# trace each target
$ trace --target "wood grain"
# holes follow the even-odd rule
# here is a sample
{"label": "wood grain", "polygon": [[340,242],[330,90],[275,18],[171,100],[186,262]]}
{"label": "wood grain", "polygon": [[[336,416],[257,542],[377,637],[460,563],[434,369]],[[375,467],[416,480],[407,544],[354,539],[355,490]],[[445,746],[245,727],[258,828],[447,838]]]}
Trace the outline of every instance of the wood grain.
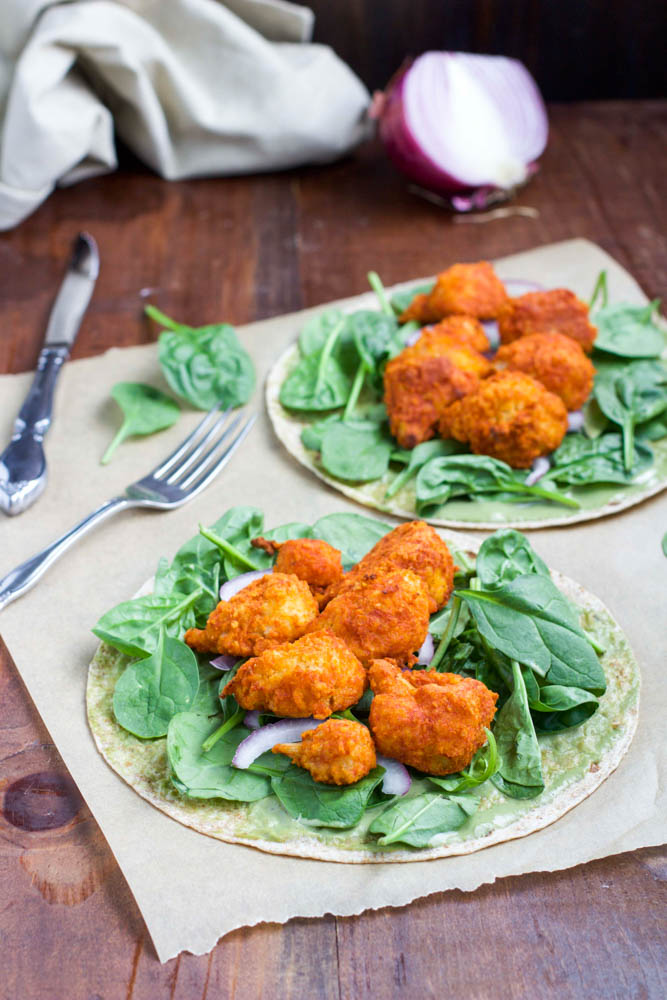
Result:
{"label": "wood grain", "polygon": [[[559,873],[505,879],[472,893],[440,893],[402,909],[386,909],[347,919],[329,917],[239,930],[225,937],[207,957],[183,956],[160,966],[131,894],[100,832],[67,775],[4,647],[0,647],[0,799],[15,782],[33,775],[33,807],[48,815],[50,789],[59,788],[49,828],[31,831],[0,817],[0,999],[203,1000],[207,997],[346,1000],[421,997],[659,998],[667,994],[667,966],[663,944],[667,853],[645,849]],[[583,235],[601,244],[638,278],[648,295],[657,296],[667,286],[666,216],[661,156],[667,136],[667,103],[552,106],[550,146],[539,175],[518,199],[540,211],[537,220],[516,217],[480,225],[456,222],[442,210],[410,194],[374,143],[335,165],[259,177],[165,183],[138,166],[55,193],[20,229],[0,235],[0,372],[26,371],[34,365],[49,309],[75,232],[85,227],[98,239],[103,260],[99,283],[76,344],[75,357],[151,340],[158,334],[141,316],[146,300],[191,323],[222,319],[242,323],[363,291],[372,266],[388,283],[437,270],[453,260],[500,256],[554,240]]]}

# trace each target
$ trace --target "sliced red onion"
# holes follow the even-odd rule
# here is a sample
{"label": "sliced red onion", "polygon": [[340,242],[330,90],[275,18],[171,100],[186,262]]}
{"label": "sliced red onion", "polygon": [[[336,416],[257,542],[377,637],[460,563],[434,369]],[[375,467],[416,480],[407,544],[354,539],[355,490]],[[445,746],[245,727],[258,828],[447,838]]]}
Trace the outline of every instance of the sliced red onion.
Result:
{"label": "sliced red onion", "polygon": [[435,650],[433,637],[428,633],[419,651],[418,656],[417,663],[421,665],[428,665],[431,661],[434,655]]}
{"label": "sliced red onion", "polygon": [[405,347],[413,346],[420,338],[422,333],[422,329],[418,329],[409,334],[405,339]]}
{"label": "sliced red onion", "polygon": [[233,668],[233,667],[239,658],[233,655],[223,654],[210,661],[209,660],[211,666],[222,671],[227,671]]}
{"label": "sliced red onion", "polygon": [[250,571],[233,578],[222,585],[220,589],[220,600],[228,600],[255,580],[271,573],[271,570],[263,571]]}
{"label": "sliced red onion", "polygon": [[405,766],[399,762],[390,758],[378,755],[377,758],[377,764],[385,768],[385,774],[381,785],[382,791],[388,794],[403,796],[408,792],[411,786],[411,778]]}
{"label": "sliced red onion", "polygon": [[581,430],[584,426],[584,416],[581,410],[568,412],[568,432],[576,432]]}
{"label": "sliced red onion", "polygon": [[256,730],[260,728],[259,716],[260,714],[259,710],[254,710],[246,712],[243,723],[248,729]]}
{"label": "sliced red onion", "polygon": [[532,465],[531,470],[525,481],[525,486],[532,486],[538,481],[547,473],[551,466],[550,460],[546,457],[542,456],[535,459]]}
{"label": "sliced red onion", "polygon": [[542,284],[524,279],[510,279],[502,280],[508,294],[513,297],[518,297],[528,292],[543,291],[544,287]]}
{"label": "sliced red onion", "polygon": [[[481,324],[486,334],[489,344],[490,351],[491,353],[496,351],[500,344],[500,336],[497,321],[493,320],[488,321],[483,321]],[[484,353],[488,355],[489,351]]]}
{"label": "sliced red onion", "polygon": [[320,725],[326,720],[318,720],[311,718],[303,718],[299,719],[285,719],[269,724],[254,731],[239,744],[232,760],[233,766],[243,769],[247,768],[258,756],[269,750],[278,743],[300,741],[302,733]]}
{"label": "sliced red onion", "polygon": [[419,57],[394,78],[385,94],[384,106],[376,105],[381,138],[393,163],[419,185],[439,193],[468,195],[458,210],[483,207],[499,192],[509,192],[526,181],[534,163],[546,146],[548,125],[545,107],[533,78],[520,62],[506,57],[447,52],[429,52]]}

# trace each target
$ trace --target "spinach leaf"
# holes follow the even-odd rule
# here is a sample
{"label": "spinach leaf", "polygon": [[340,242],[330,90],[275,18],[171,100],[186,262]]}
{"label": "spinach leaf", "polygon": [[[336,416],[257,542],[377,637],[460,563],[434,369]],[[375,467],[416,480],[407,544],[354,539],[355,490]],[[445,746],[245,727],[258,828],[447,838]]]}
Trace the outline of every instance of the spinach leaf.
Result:
{"label": "spinach leaf", "polygon": [[98,638],[127,655],[134,657],[145,657],[157,648],[160,632],[164,628],[166,635],[179,639],[186,629],[195,626],[196,620],[193,608],[201,594],[196,590],[186,595],[174,592],[164,595],[151,594],[118,604],[101,617],[92,631]]}
{"label": "spinach leaf", "polygon": [[231,508],[209,528],[200,528],[200,534],[218,551],[218,558],[222,558],[223,566],[226,579],[231,579],[243,573],[254,570],[262,570],[270,568],[273,560],[267,553],[252,546],[252,539],[263,534],[264,515],[260,509],[248,506],[237,506]]}
{"label": "spinach leaf", "polygon": [[[452,615],[455,611],[455,598],[451,595],[446,605],[439,611],[434,614],[430,619],[428,631],[435,638],[440,639],[450,623]],[[467,626],[469,619],[469,613],[466,606],[459,601],[460,608],[458,613],[456,623],[451,627],[452,639],[456,638]]]}
{"label": "spinach leaf", "polygon": [[217,405],[235,407],[247,402],[254,388],[255,376],[253,364],[248,354],[238,341],[234,328],[228,324],[216,324],[195,328],[178,323],[150,304],[144,311],[167,330],[160,334],[158,345],[158,358],[166,379],[172,390],[199,409],[208,410]]}
{"label": "spinach leaf", "polygon": [[478,808],[479,802],[476,797],[450,795],[446,797],[437,793],[426,792],[410,798],[400,798],[391,803],[370,825],[369,832],[383,834],[378,843],[383,846],[399,842],[415,847],[424,847],[429,845],[435,836],[459,829]]}
{"label": "spinach leaf", "polygon": [[312,411],[330,410],[344,405],[350,392],[350,381],[342,366],[333,354],[334,348],[345,326],[345,320],[341,319],[331,331],[320,353],[307,355],[294,367],[281,386],[279,398],[282,405],[289,409]]}
{"label": "spinach leaf", "polygon": [[[385,499],[391,498],[416,475],[423,466],[433,458],[447,456],[463,451],[464,445],[452,439],[435,439],[420,443],[414,449],[405,453],[407,465],[398,475],[385,493]],[[399,453],[393,452],[391,457],[392,461],[400,461]]]}
{"label": "spinach leaf", "polygon": [[197,695],[190,708],[191,711],[211,718],[220,714],[221,702],[219,697],[220,671],[212,667],[207,663],[199,663],[199,687]]}
{"label": "spinach leaf", "polygon": [[604,673],[589,640],[580,625],[572,606],[549,578],[541,575],[520,576],[491,590],[458,590],[454,593],[466,602],[481,634],[491,646],[543,676],[552,684],[579,687],[597,694],[604,693],[606,686]]}
{"label": "spinach leaf", "polygon": [[391,304],[395,312],[399,315],[405,311],[417,294],[428,294],[434,287],[434,282],[430,282],[399,291],[394,293],[391,299]]}
{"label": "spinach leaf", "polygon": [[664,555],[667,556],[667,534],[666,532],[663,536],[661,544],[662,550]]}
{"label": "spinach leaf", "polygon": [[180,417],[180,408],[176,402],[158,389],[144,383],[128,382],[115,383],[111,391],[111,395],[121,409],[124,418],[121,426],[101,459],[101,464],[107,464],[120,443],[128,437],[149,435],[173,425]]}
{"label": "spinach leaf", "polygon": [[648,440],[652,441],[659,440],[667,436],[667,410],[664,413],[650,420],[643,423],[637,427],[637,434],[643,440]]}
{"label": "spinach leaf", "polygon": [[499,763],[496,740],[492,732],[486,728],[487,738],[487,744],[476,753],[467,769],[457,774],[448,775],[444,777],[428,776],[429,781],[448,793],[461,793],[482,784],[496,773]]}
{"label": "spinach leaf", "polygon": [[583,420],[584,422],[583,429],[588,438],[593,439],[598,438],[609,425],[609,421],[605,415],[601,410],[594,396],[591,395],[584,403],[582,409]]}
{"label": "spinach leaf", "polygon": [[536,554],[525,535],[512,529],[500,529],[484,541],[480,547],[476,562],[477,575],[484,589],[492,588],[526,574],[536,574],[549,577],[549,570],[543,560]]}
{"label": "spinach leaf", "polygon": [[356,783],[345,786],[326,785],[315,781],[307,771],[291,764],[282,776],[270,779],[273,791],[289,815],[308,826],[346,828],[356,825],[365,811],[370,795],[383,778],[384,768],[376,767],[365,777]]}
{"label": "spinach leaf", "polygon": [[322,419],[309,424],[301,431],[301,441],[304,447],[314,451],[320,451],[324,434],[332,425],[341,423],[343,417],[338,413],[333,413]]}
{"label": "spinach leaf", "polygon": [[312,538],[322,539],[341,551],[343,566],[346,571],[359,561],[381,538],[391,530],[392,526],[376,519],[352,513],[338,513],[325,516],[316,521],[312,528]]}
{"label": "spinach leaf", "polygon": [[552,465],[547,475],[548,480],[575,485],[585,485],[599,483],[626,483],[631,481],[641,472],[653,463],[653,451],[644,441],[634,440],[634,457],[631,473],[625,469],[622,435],[616,432],[609,432],[592,440],[583,435],[577,434],[568,435],[551,457]]}
{"label": "spinach leaf", "polygon": [[524,680],[518,663],[513,662],[512,667],[514,688],[512,693],[498,713],[494,727],[494,734],[498,745],[499,765],[491,780],[503,793],[512,798],[523,799],[533,798],[541,793],[545,787],[541,764],[541,754],[529,708]]}
{"label": "spinach leaf", "polygon": [[610,366],[598,372],[594,384],[594,394],[600,408],[608,418],[621,427],[623,438],[623,458],[625,470],[629,472],[634,466],[634,442],[635,426],[661,415],[667,408],[667,393],[665,389],[667,374],[664,367],[659,362],[639,361],[624,366],[620,372],[617,366]]}
{"label": "spinach leaf", "polygon": [[174,563],[170,566],[166,559],[161,559],[156,572],[153,588],[153,596],[166,596],[175,592],[188,596],[196,591],[200,594],[192,607],[198,623],[205,623],[208,616],[219,601],[220,565],[219,560],[208,567],[197,563]]}
{"label": "spinach leaf", "polygon": [[387,472],[392,446],[391,440],[377,426],[364,427],[344,422],[331,425],[324,433],[321,444],[321,460],[324,470],[333,476],[344,481],[359,482],[373,481],[382,477]]}
{"label": "spinach leaf", "polygon": [[532,712],[534,724],[537,731],[547,733],[560,731],[578,726],[592,716],[597,710],[599,706],[598,700],[588,692],[578,688],[559,685],[545,685],[538,689],[537,696],[528,692],[529,705]]}
{"label": "spinach leaf", "polygon": [[159,737],[166,734],[169,722],[175,714],[189,709],[197,695],[199,684],[199,671],[195,655],[183,642],[165,635],[164,630],[160,631],[155,651],[148,657],[130,664],[116,682],[113,698],[113,710],[117,722],[128,731],[144,739]]}
{"label": "spinach leaf", "polygon": [[661,301],[657,299],[645,306],[636,306],[625,303],[616,303],[604,306],[593,315],[592,321],[597,327],[597,334],[594,345],[595,350],[601,350],[613,355],[632,358],[658,358],[666,346],[663,332],[653,321]]}
{"label": "spinach leaf", "polygon": [[330,334],[345,318],[343,313],[338,308],[320,313],[306,321],[300,332],[299,339],[300,352],[303,357],[320,354]]}
{"label": "spinach leaf", "polygon": [[246,727],[240,726],[224,734],[207,753],[202,751],[202,744],[218,726],[216,720],[211,720],[205,715],[193,712],[185,712],[176,715],[172,718],[167,731],[167,755],[179,790],[190,797],[203,799],[218,798],[234,801],[253,802],[270,795],[270,782],[266,776],[231,766],[231,761],[239,743],[250,734]]}

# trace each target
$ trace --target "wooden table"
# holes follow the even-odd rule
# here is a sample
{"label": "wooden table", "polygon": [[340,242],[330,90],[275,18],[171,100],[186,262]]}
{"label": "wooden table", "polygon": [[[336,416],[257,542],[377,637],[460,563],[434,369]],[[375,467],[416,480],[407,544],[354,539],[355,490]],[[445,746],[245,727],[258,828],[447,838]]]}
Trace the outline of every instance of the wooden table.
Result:
{"label": "wooden table", "polygon": [[[0,843],[0,998],[35,1000],[279,998],[500,997],[661,997],[667,995],[663,924],[667,855],[659,849],[643,850],[554,874],[509,878],[471,893],[443,892],[401,909],[387,909],[352,918],[300,919],[231,932],[207,957],[183,955],[163,966],[158,963],[135,903],[100,832],[73,785],[24,688],[7,649],[0,646]],[[220,319],[240,324],[360,292],[371,267],[388,283],[435,271],[456,260],[491,258],[579,235],[597,242],[628,268],[652,298],[667,289],[667,214],[664,183],[664,150],[667,144],[667,102],[613,103],[552,106],[550,144],[540,173],[514,204],[536,208],[537,218],[518,216],[478,224],[457,219],[410,193],[374,144],[331,166],[249,178],[165,183],[133,163],[114,175],[58,191],[16,231],[0,235],[0,373],[33,368],[50,306],[75,232],[87,228],[99,242],[102,264],[99,282],[74,350],[75,358],[154,339],[156,331],[141,318],[147,297],[170,314],[194,324]]]}

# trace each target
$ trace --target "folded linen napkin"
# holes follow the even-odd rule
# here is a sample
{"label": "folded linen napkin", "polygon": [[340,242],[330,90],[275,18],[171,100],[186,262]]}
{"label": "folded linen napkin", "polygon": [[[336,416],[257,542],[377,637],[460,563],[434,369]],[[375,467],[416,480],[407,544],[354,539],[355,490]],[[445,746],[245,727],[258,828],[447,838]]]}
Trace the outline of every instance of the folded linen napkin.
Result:
{"label": "folded linen napkin", "polygon": [[361,82],[329,48],[308,43],[314,18],[310,9],[279,0],[68,0],[4,0],[0,14],[0,230],[19,224],[56,186],[115,169],[114,131],[136,155],[165,178],[244,173],[333,160],[357,144],[366,134],[365,109],[370,97]]}

